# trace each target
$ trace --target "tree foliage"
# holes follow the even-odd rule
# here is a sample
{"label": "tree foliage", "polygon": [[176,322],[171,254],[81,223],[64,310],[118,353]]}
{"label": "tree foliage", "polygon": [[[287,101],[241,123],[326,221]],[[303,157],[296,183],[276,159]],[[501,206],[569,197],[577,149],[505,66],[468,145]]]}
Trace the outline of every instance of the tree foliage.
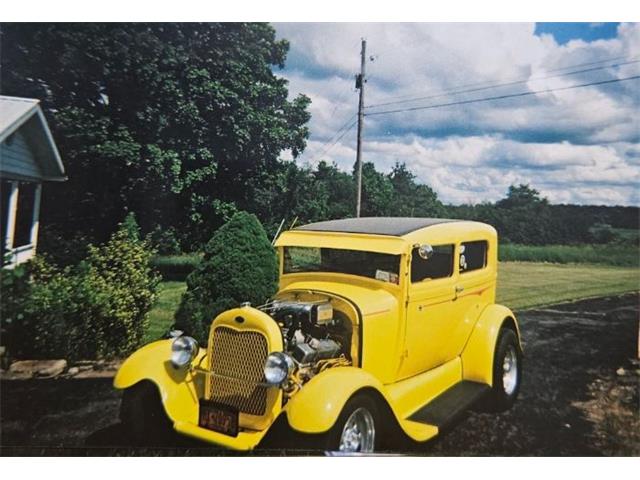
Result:
{"label": "tree foliage", "polygon": [[287,101],[287,80],[273,74],[272,67],[283,67],[289,42],[275,39],[275,30],[268,24],[192,23],[50,24],[3,24],[2,94],[40,98],[68,171],[69,182],[49,188],[43,214],[52,223],[62,224],[65,231],[78,225],[93,238],[105,238],[128,210],[136,213],[146,233],[158,225],[179,227],[187,243],[207,239],[223,221],[220,205],[233,204],[242,209],[253,203],[254,192],[246,185],[261,171],[275,167],[282,150],[289,150],[295,158],[306,146],[309,99],[303,95]]}
{"label": "tree foliage", "polygon": [[211,322],[219,313],[248,301],[255,305],[261,304],[276,293],[278,284],[278,264],[275,251],[260,223],[254,215],[239,211],[224,225],[217,231],[205,247],[203,259],[196,268],[187,278],[187,288],[176,315],[176,327],[195,337],[202,344],[206,343]]}

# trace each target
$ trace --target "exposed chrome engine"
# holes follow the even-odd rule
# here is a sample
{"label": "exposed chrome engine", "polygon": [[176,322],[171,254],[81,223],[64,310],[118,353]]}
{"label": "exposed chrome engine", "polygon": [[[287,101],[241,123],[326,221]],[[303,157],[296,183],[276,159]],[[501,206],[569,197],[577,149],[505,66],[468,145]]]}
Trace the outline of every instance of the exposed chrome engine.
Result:
{"label": "exposed chrome engine", "polygon": [[351,361],[351,353],[352,325],[346,314],[334,308],[328,299],[313,301],[305,301],[293,299],[273,301],[259,308],[270,316],[279,324],[283,337],[284,351],[290,355],[298,364],[298,379],[302,384],[324,369],[336,365],[349,365]]}

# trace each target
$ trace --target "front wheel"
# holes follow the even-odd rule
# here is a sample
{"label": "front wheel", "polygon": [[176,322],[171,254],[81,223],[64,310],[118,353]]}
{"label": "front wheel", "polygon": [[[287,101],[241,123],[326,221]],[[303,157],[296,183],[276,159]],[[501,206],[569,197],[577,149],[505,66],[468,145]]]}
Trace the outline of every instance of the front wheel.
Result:
{"label": "front wheel", "polygon": [[336,422],[328,433],[327,450],[342,453],[372,453],[378,450],[382,438],[380,414],[377,404],[371,397],[365,394],[357,394],[347,402]]}
{"label": "front wheel", "polygon": [[522,374],[522,354],[517,336],[513,330],[505,328],[501,330],[496,346],[494,357],[493,374],[493,385],[488,404],[491,410],[498,411],[503,411],[509,409],[514,403],[519,393]]}
{"label": "front wheel", "polygon": [[120,414],[120,418],[134,445],[141,446],[162,446],[169,442],[172,430],[172,424],[165,412],[157,387],[150,382],[144,381],[126,389],[123,393]]}

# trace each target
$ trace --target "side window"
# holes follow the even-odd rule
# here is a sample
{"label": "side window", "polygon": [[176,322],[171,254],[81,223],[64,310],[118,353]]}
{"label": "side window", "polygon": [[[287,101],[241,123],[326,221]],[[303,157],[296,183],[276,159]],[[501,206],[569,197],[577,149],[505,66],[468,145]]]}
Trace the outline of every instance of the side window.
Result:
{"label": "side window", "polygon": [[485,267],[487,263],[487,253],[488,245],[486,241],[475,241],[471,242],[462,243],[460,248],[459,269],[460,273],[463,273],[481,269]]}
{"label": "side window", "polygon": [[414,248],[412,252],[411,267],[411,281],[414,283],[424,281],[422,280],[450,277],[453,272],[453,263],[454,245],[433,246],[434,253],[432,257],[427,260],[422,259],[418,254],[418,248]]}

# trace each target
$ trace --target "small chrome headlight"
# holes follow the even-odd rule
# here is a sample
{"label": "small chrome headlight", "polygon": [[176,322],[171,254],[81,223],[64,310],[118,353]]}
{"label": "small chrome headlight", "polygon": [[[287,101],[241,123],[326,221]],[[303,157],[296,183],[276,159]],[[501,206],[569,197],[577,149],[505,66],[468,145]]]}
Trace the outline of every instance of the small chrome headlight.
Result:
{"label": "small chrome headlight", "polygon": [[264,371],[266,382],[274,386],[278,386],[285,382],[292,373],[293,373],[295,366],[294,360],[290,356],[283,352],[274,352],[267,357],[264,368]]}
{"label": "small chrome headlight", "polygon": [[173,341],[171,349],[171,362],[175,368],[180,368],[190,364],[197,354],[199,349],[198,343],[194,338],[187,336],[179,336]]}

